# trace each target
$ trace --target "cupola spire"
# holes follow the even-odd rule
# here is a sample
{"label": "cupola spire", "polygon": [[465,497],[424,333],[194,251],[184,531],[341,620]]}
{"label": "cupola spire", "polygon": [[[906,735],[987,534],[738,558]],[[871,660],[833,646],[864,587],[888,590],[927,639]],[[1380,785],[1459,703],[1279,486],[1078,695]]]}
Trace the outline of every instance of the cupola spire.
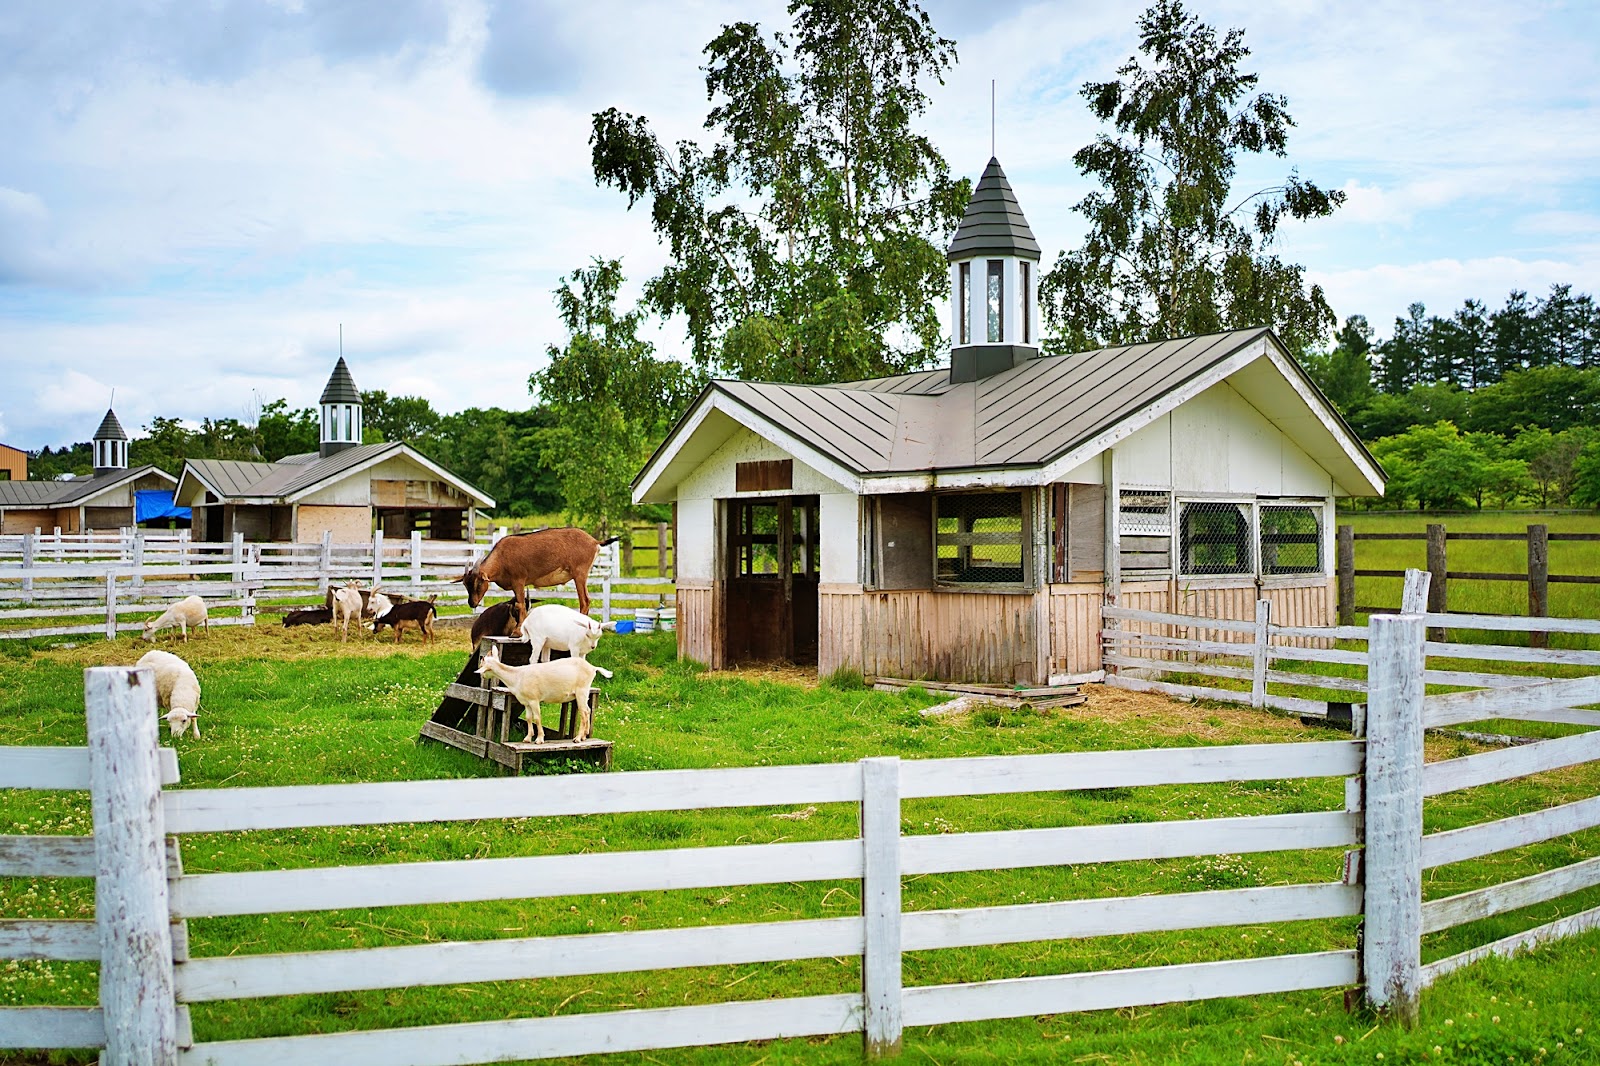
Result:
{"label": "cupola spire", "polygon": [[362,399],[345,361],[341,354],[320,399],[321,425],[319,455],[326,457],[362,443]]}
{"label": "cupola spire", "polygon": [[114,473],[128,468],[129,439],[113,410],[109,408],[92,439],[92,449],[95,477]]}
{"label": "cupola spire", "polygon": [[1039,355],[1037,297],[1038,269],[1042,254],[998,160],[992,157],[973,192],[946,256],[951,265],[953,319],[951,382],[973,381],[1007,370]]}

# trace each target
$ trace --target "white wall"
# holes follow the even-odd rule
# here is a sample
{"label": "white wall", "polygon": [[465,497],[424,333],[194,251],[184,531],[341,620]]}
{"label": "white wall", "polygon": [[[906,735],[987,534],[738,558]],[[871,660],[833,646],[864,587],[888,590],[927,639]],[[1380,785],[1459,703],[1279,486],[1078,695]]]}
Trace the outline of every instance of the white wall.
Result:
{"label": "white wall", "polygon": [[[723,498],[751,498],[809,495],[820,496],[821,547],[820,580],[824,583],[852,583],[858,581],[859,506],[855,494],[751,431],[741,428],[678,485],[677,555],[680,578],[705,581],[713,578],[716,554],[714,501]],[[741,462],[780,460],[793,459],[793,487],[788,490],[740,493],[736,489],[736,465]]]}
{"label": "white wall", "polygon": [[1126,486],[1170,487],[1178,493],[1234,493],[1247,495],[1327,497],[1333,492],[1331,475],[1319,467],[1309,456],[1224,381],[1148,425],[1116,446],[1119,481]]}

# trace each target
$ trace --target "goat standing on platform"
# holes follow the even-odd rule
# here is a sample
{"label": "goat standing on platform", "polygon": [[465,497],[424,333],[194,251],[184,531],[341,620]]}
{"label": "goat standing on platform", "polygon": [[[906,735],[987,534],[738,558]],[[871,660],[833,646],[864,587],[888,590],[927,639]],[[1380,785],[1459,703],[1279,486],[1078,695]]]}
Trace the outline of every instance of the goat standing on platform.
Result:
{"label": "goat standing on platform", "polygon": [[571,579],[577,591],[580,611],[586,614],[589,608],[587,577],[601,547],[616,542],[617,536],[600,542],[581,529],[566,527],[507,536],[498,541],[485,558],[469,567],[458,579],[468,591],[469,607],[478,608],[492,583],[511,591],[520,611],[526,611],[526,587],[551,587]]}
{"label": "goat standing on platform", "polygon": [[579,714],[575,740],[587,739],[592,731],[589,698],[595,676],[613,677],[612,672],[591,664],[581,657],[571,657],[550,662],[516,666],[506,664],[498,658],[498,646],[491,642],[485,648],[480,662],[479,673],[497,678],[524,707],[528,723],[528,735],[523,739],[541,743],[545,740],[539,705],[544,702],[564,703],[575,700]]}

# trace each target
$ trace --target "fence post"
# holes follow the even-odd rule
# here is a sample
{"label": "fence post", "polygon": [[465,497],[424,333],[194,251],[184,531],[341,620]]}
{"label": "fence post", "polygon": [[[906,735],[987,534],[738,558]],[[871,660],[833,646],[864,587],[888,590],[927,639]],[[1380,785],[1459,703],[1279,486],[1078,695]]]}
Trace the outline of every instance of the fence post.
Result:
{"label": "fence post", "polygon": [[383,560],[383,543],[384,539],[382,529],[378,528],[374,532],[372,543],[373,558],[372,571],[372,587],[377,588],[381,584]]}
{"label": "fence post", "polygon": [[105,579],[106,586],[105,591],[105,640],[114,641],[117,635],[117,609],[115,579],[114,571],[107,571]]}
{"label": "fence post", "polygon": [[[1431,585],[1428,595],[1428,613],[1443,613],[1447,612],[1447,538],[1445,525],[1429,523],[1427,527],[1427,568],[1431,578]],[[1444,629],[1435,627],[1430,633],[1431,639],[1440,640],[1447,639]]]}
{"label": "fence post", "polygon": [[323,530],[321,537],[319,568],[318,591],[326,598],[330,585],[330,575],[332,567],[332,530]]}
{"label": "fence post", "polygon": [[423,577],[423,556],[422,535],[419,530],[412,530],[410,536],[410,580],[413,595],[420,595]]}
{"label": "fence post", "polygon": [[231,556],[232,580],[235,584],[242,583],[244,579],[245,549],[243,532],[235,531],[232,537],[232,551]]}
{"label": "fence post", "polygon": [[[1527,557],[1529,617],[1548,617],[1548,580],[1549,572],[1548,549],[1548,528],[1546,524],[1530,524],[1527,528]],[[1548,646],[1548,632],[1534,631],[1529,634],[1529,647],[1542,648]]]}
{"label": "fence post", "polygon": [[36,539],[38,532],[36,529],[34,533],[24,534],[22,545],[22,567],[25,575],[22,580],[22,588],[27,601],[31,603],[31,595],[34,585],[34,580],[30,573],[34,563]]}
{"label": "fence post", "polygon": [[622,543],[622,565],[623,573],[630,576],[635,575],[634,548],[632,540],[633,528],[628,527],[628,537]]}
{"label": "fence post", "polygon": [[1364,812],[1365,828],[1364,882],[1365,896],[1361,968],[1365,999],[1375,1011],[1409,1028],[1418,1021],[1422,922],[1421,899],[1421,859],[1422,821],[1424,620],[1418,615],[1374,616],[1370,621],[1370,652]]}
{"label": "fence post", "polygon": [[143,588],[143,577],[142,570],[144,566],[145,552],[145,534],[143,529],[136,527],[133,533],[132,551],[131,560],[134,570],[130,583],[131,587],[135,589]]}
{"label": "fence post", "polygon": [[94,913],[101,948],[99,994],[106,1034],[104,1062],[171,1066],[177,1062],[177,1029],[164,824],[160,793],[156,696],[153,672],[129,667],[98,667],[85,669],[85,700],[96,875]]}
{"label": "fence post", "polygon": [[1344,626],[1355,625],[1355,602],[1353,526],[1346,524],[1337,527],[1337,580],[1338,624]]}
{"label": "fence post", "polygon": [[1428,572],[1409,567],[1405,572],[1400,609],[1401,614],[1423,614],[1428,610],[1431,576]]}
{"label": "fence post", "polygon": [[61,526],[54,526],[55,562],[59,564],[62,560],[62,553]]}
{"label": "fence post", "polygon": [[1271,604],[1268,599],[1263,598],[1256,601],[1253,657],[1252,662],[1252,684],[1250,704],[1253,708],[1264,708],[1266,704],[1267,675],[1269,664],[1269,629]]}
{"label": "fence post", "polygon": [[670,550],[669,543],[668,524],[664,522],[657,522],[656,526],[657,542],[657,577],[669,576],[670,572],[668,563]]}
{"label": "fence post", "polygon": [[896,1056],[901,1050],[902,1011],[901,904],[899,761],[895,756],[861,759],[863,793],[860,818],[863,850],[862,907],[864,931],[863,977],[865,1053],[870,1060]]}

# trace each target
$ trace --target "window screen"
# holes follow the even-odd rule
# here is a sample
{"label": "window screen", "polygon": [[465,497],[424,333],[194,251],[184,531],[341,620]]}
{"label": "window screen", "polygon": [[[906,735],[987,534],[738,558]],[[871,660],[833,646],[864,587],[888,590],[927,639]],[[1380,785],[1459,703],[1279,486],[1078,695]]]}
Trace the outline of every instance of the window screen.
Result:
{"label": "window screen", "polygon": [[1214,501],[1181,503],[1180,551],[1183,575],[1240,574],[1253,572],[1248,504]]}
{"label": "window screen", "polygon": [[1118,528],[1121,570],[1130,578],[1137,579],[1140,571],[1168,571],[1171,567],[1170,553],[1172,526],[1171,495],[1165,491],[1146,489],[1120,489]]}
{"label": "window screen", "polygon": [[935,555],[937,581],[948,583],[1001,584],[1023,584],[1026,579],[1025,546],[1028,538],[1021,492],[939,495],[936,506]]}
{"label": "window screen", "polygon": [[1279,505],[1263,504],[1260,509],[1260,556],[1262,574],[1269,575],[1323,573],[1321,518],[1323,507],[1310,505]]}

